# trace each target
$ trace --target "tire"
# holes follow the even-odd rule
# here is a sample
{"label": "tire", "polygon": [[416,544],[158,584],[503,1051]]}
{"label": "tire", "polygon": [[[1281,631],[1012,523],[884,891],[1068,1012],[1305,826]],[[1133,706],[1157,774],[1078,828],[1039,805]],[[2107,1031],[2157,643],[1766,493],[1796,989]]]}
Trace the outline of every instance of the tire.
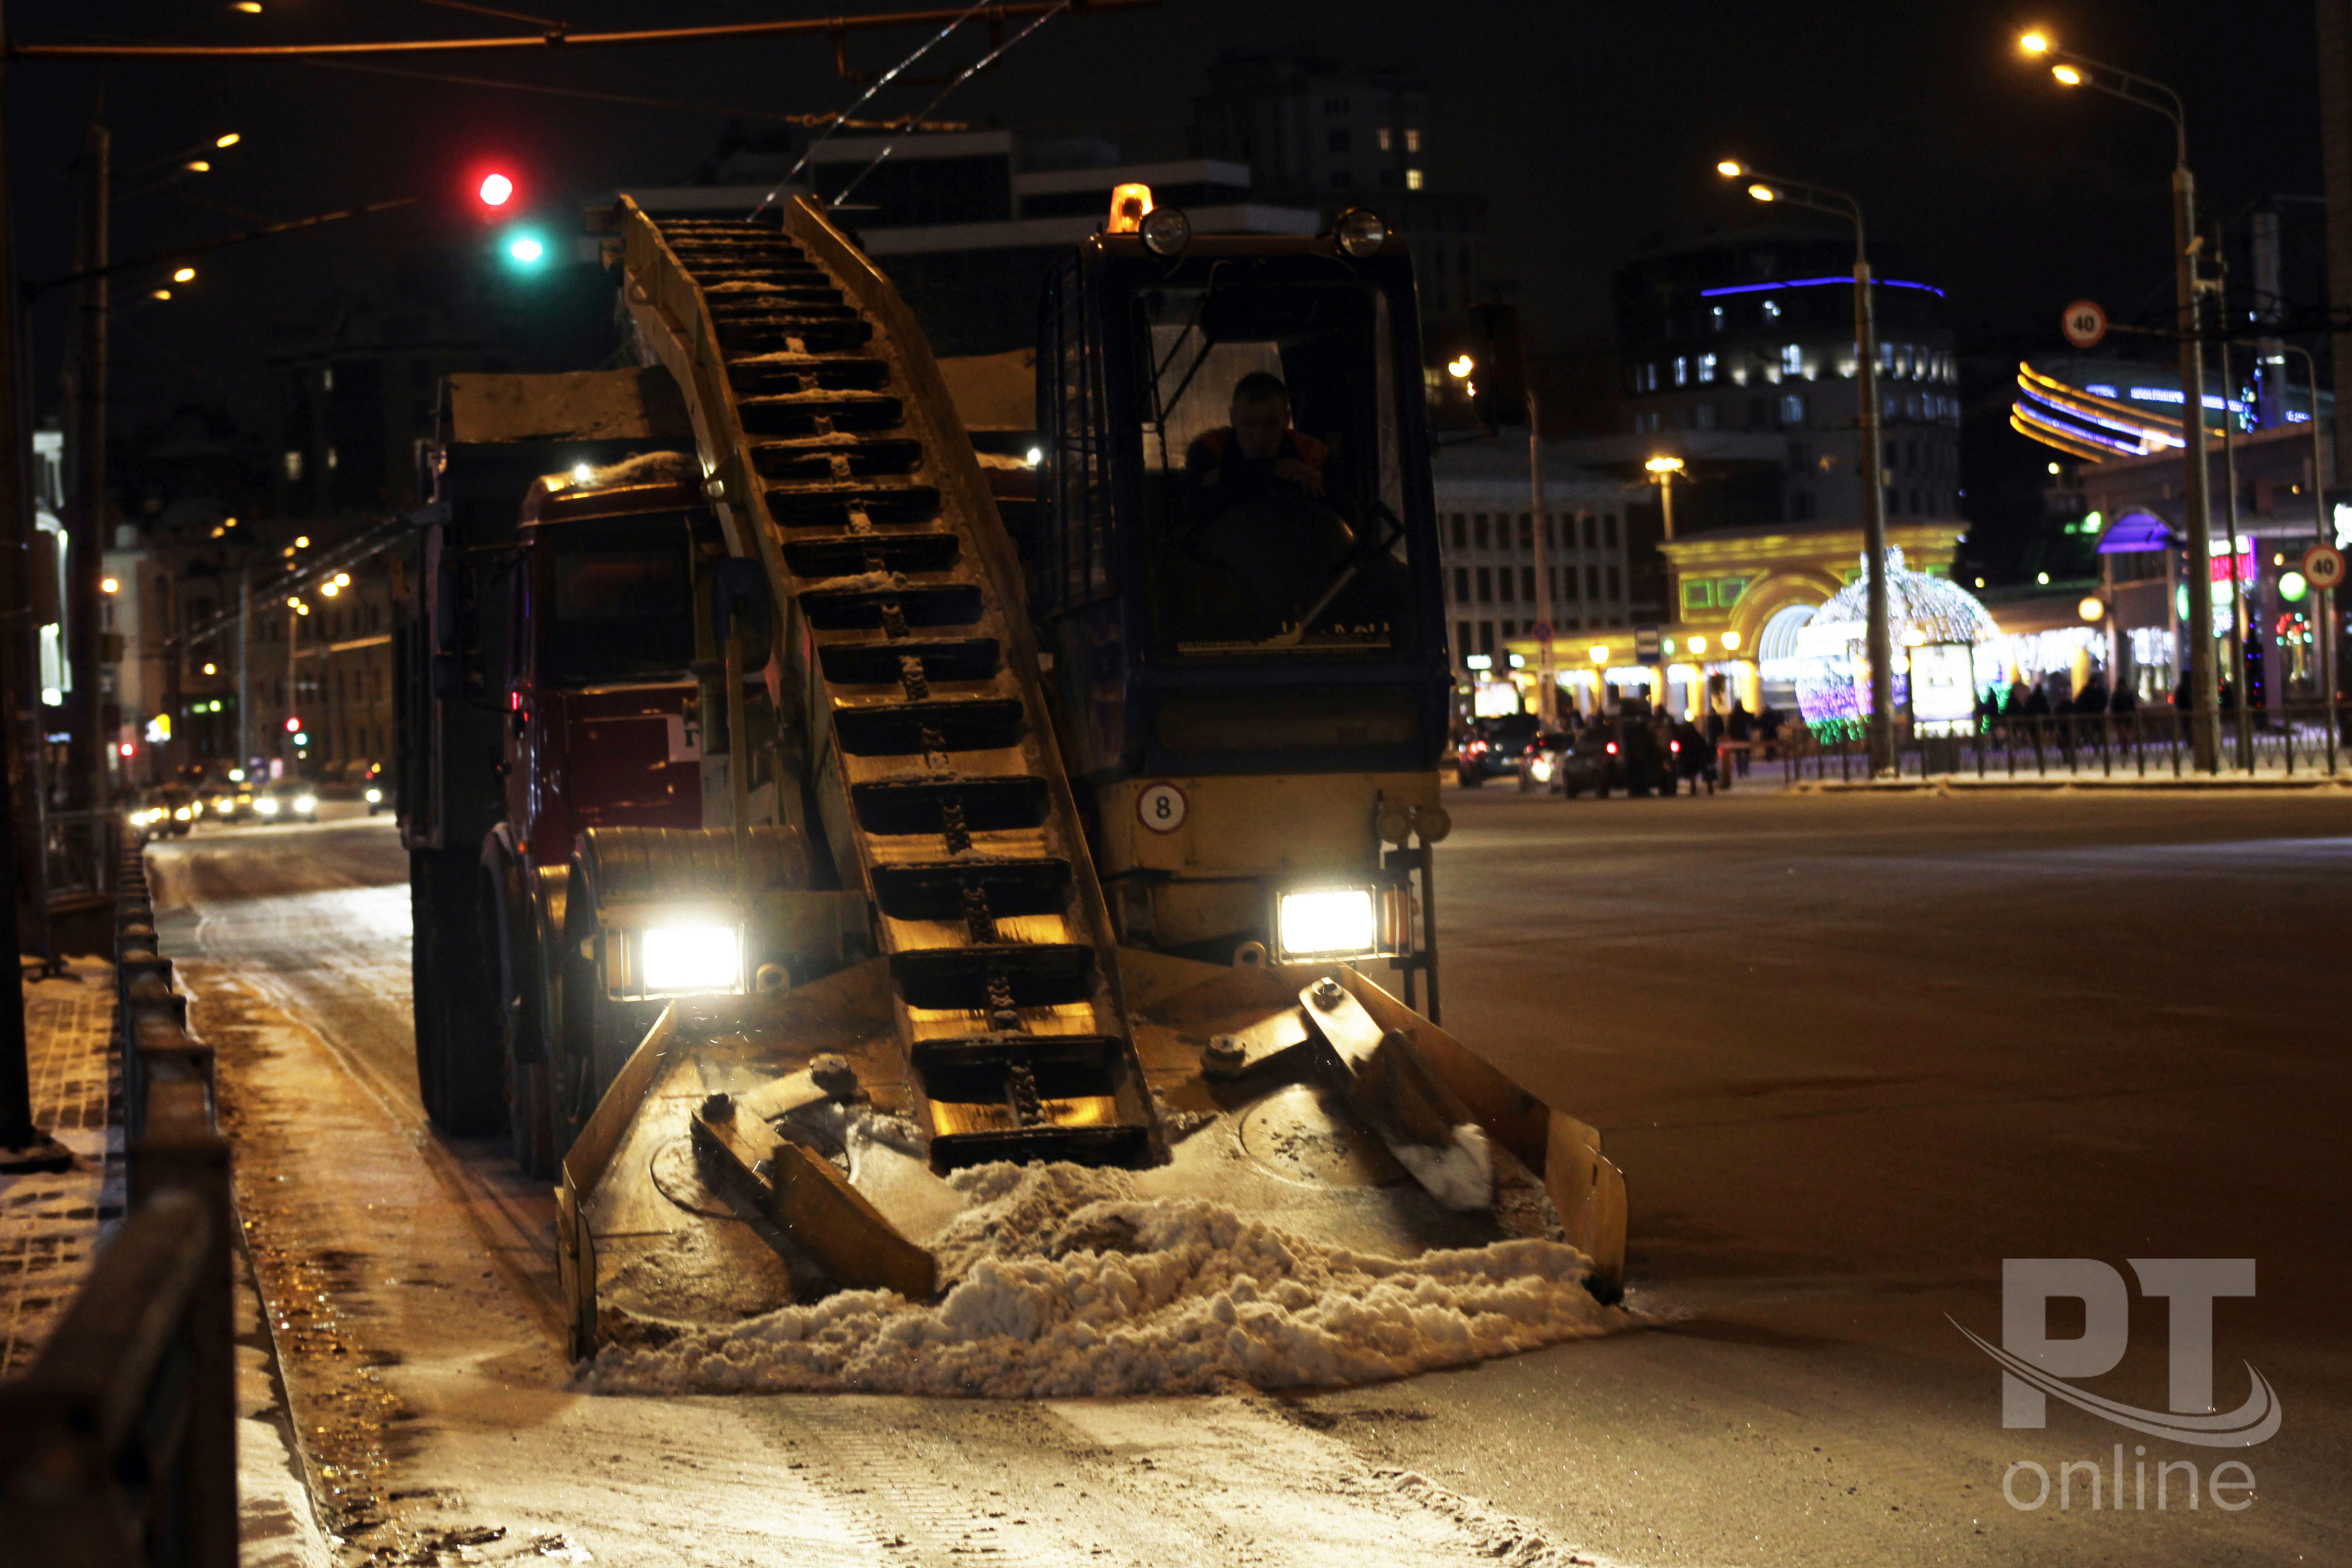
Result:
{"label": "tire", "polygon": [[484,968],[496,1001],[501,1121],[511,1156],[525,1174],[538,1180],[552,1176],[556,1163],[550,1069],[545,1048],[546,997],[536,934],[522,878],[529,873],[502,856],[496,865],[482,868],[480,924],[490,940],[486,945]]}
{"label": "tire", "polygon": [[421,1100],[436,1130],[447,1136],[475,1136],[495,1131],[503,1121],[503,1098],[488,995],[480,984],[479,944],[474,916],[475,857],[463,852],[419,850],[411,853],[413,994],[417,1069]]}

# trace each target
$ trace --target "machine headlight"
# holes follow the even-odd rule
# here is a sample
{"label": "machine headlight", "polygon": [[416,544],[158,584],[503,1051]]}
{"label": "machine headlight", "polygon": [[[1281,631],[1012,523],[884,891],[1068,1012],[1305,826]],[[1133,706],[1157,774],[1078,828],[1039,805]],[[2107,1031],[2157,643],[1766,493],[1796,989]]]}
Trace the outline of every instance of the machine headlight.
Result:
{"label": "machine headlight", "polygon": [[381,804],[383,796],[380,788],[372,787],[366,790],[364,796],[366,803],[372,805]]}
{"label": "machine headlight", "polygon": [[1145,247],[1156,256],[1167,258],[1180,255],[1189,244],[1192,235],[1189,219],[1181,209],[1169,206],[1156,206],[1140,219],[1138,231]]}
{"label": "machine headlight", "polygon": [[173,816],[175,821],[186,822],[193,820],[193,814],[190,808],[184,806],[173,810]]}
{"label": "machine headlight", "polygon": [[278,815],[279,808],[279,802],[274,798],[263,797],[254,801],[253,809],[258,815],[270,817]]}
{"label": "machine headlight", "polygon": [[1369,957],[1379,951],[1379,921],[1374,889],[1360,887],[1293,891],[1277,895],[1276,962]]}
{"label": "machine headlight", "polygon": [[742,986],[742,942],[740,928],[718,923],[682,923],[646,928],[639,935],[636,993],[645,995],[739,992]]}
{"label": "machine headlight", "polygon": [[316,796],[305,795],[297,797],[294,803],[294,808],[297,814],[308,815],[315,811],[317,804]]}
{"label": "machine headlight", "polygon": [[1539,755],[1533,760],[1530,765],[1530,772],[1533,778],[1538,783],[1549,783],[1554,774],[1554,765],[1549,757]]}
{"label": "machine headlight", "polygon": [[1367,209],[1356,208],[1342,214],[1336,224],[1334,233],[1339,248],[1351,258],[1362,258],[1377,253],[1385,243],[1388,234],[1385,223],[1378,215]]}

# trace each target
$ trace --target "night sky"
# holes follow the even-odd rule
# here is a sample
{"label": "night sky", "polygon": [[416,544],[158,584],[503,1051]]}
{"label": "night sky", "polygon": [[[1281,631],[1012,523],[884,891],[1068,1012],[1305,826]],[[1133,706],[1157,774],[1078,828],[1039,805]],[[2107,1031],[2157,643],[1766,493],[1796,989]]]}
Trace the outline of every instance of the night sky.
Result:
{"label": "night sky", "polygon": [[[1743,222],[1753,211],[1711,168],[1725,154],[1853,192],[1906,272],[1945,286],[1964,345],[1984,358],[2057,350],[2057,311],[2079,295],[2100,299],[2118,319],[2147,318],[2169,300],[2168,125],[2158,115],[2053,84],[2013,50],[2022,25],[2042,25],[2067,45],[2174,84],[2189,101],[2191,160],[2207,209],[2235,216],[2263,195],[2317,195],[2320,158],[2311,7],[2302,4],[2077,3],[2012,12],[1969,4],[1404,5],[1392,0],[1170,0],[1156,10],[1055,19],[939,112],[1045,134],[1100,133],[1134,159],[1177,155],[1209,61],[1228,47],[1320,50],[1362,67],[1409,65],[1431,79],[1430,184],[1488,195],[1493,274],[1517,280],[1532,329],[1551,342],[1606,329],[1611,273],[1646,246]],[[102,82],[121,192],[138,188],[128,172],[234,129],[245,138],[207,174],[118,204],[118,258],[296,216],[406,194],[454,197],[461,168],[484,154],[511,158],[551,211],[593,190],[677,181],[711,149],[731,110],[832,111],[854,97],[820,40],[782,40],[536,56],[438,57],[389,62],[389,68],[524,80],[676,100],[708,110],[607,105],[284,62],[109,65]],[[115,416],[131,428],[184,402],[226,405],[248,429],[269,426],[272,330],[301,319],[414,220],[365,219],[333,234],[278,240],[202,261],[203,279],[167,305],[145,300],[151,278],[123,281]],[[243,42],[494,34],[530,29],[415,0],[273,0],[258,18],[219,5],[16,0],[7,19],[20,41]],[[72,262],[73,165],[102,74],[83,63],[16,62],[7,71],[19,277],[51,277]],[[502,0],[584,30],[829,13],[840,7],[735,0]],[[2318,209],[2289,205],[2289,292],[2319,305]],[[37,317],[34,411],[52,413],[67,302],[52,296]],[[914,46],[917,34],[856,38],[853,62],[877,70]],[[934,55],[961,65],[984,47],[977,26]],[[886,93],[875,111],[910,110],[936,88]],[[1990,384],[1970,417],[1998,421]]]}

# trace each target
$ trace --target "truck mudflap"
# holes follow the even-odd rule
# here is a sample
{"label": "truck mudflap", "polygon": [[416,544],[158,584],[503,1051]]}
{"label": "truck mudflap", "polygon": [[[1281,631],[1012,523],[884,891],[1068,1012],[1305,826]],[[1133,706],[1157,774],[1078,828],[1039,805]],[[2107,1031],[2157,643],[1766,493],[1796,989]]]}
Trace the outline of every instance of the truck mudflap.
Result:
{"label": "truck mudflap", "polygon": [[[887,959],[876,958],[785,994],[686,998],[671,1004],[628,1059],[563,1162],[558,1198],[560,1257],[575,1359],[610,1342],[658,1343],[687,1327],[737,1321],[843,1289],[886,1289],[919,1301],[951,1285],[929,1244],[967,1204],[945,1166],[957,1144],[925,1135],[920,1085],[910,1077],[894,1021]],[[1224,968],[1136,950],[1120,950],[1120,970],[1145,1085],[1170,1135],[1169,1159],[1131,1173],[1139,1197],[1207,1200],[1330,1244],[1391,1258],[1532,1235],[1568,1241],[1592,1260],[1591,1290],[1608,1301],[1622,1293],[1626,1215],[1624,1183],[1592,1127],[1548,1106],[1458,1040],[1349,967]],[[1016,1091],[1001,1110],[1008,1127],[1048,1115],[1067,1127],[1085,1108],[1029,1103]]]}

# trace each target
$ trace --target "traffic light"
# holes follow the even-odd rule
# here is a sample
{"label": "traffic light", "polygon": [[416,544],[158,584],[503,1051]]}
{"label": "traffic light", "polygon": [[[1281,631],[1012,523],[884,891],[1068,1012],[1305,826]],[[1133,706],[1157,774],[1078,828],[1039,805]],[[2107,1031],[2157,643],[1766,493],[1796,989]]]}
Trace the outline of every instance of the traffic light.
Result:
{"label": "traffic light", "polygon": [[477,197],[485,207],[502,210],[512,201],[517,188],[513,178],[504,171],[493,170],[483,174],[477,187]]}
{"label": "traffic light", "polygon": [[285,727],[289,733],[299,733],[303,728],[302,723],[299,717],[289,716],[285,721]]}
{"label": "traffic light", "polygon": [[543,267],[548,258],[549,248],[545,240],[535,231],[520,228],[509,231],[501,237],[499,247],[500,255],[511,270],[524,273],[536,272]]}

